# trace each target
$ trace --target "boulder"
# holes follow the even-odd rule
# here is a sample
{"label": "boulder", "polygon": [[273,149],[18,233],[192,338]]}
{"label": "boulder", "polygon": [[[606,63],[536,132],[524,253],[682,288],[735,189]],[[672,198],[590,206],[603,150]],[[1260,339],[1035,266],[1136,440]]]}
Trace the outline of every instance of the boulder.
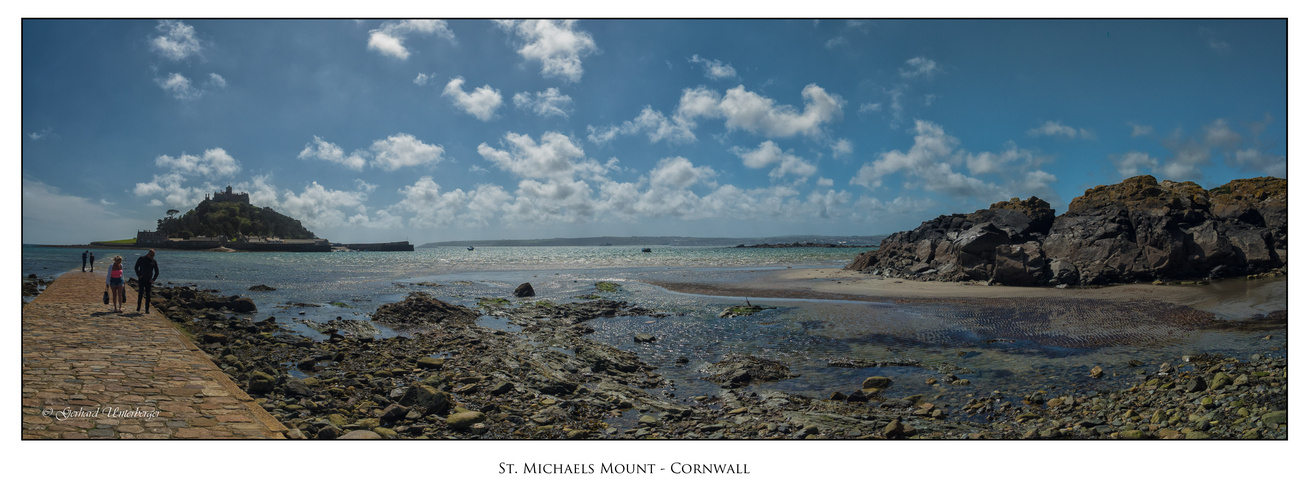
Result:
{"label": "boulder", "polygon": [[409,386],[399,400],[399,404],[406,406],[425,415],[444,415],[449,411],[451,400],[449,395],[429,385],[421,383]]}
{"label": "boulder", "polygon": [[513,295],[520,298],[529,297],[535,296],[535,291],[530,283],[523,283],[514,289]]}
{"label": "boulder", "polygon": [[370,430],[359,429],[351,431],[337,438],[337,439],[348,440],[379,440],[384,438],[379,434]]}
{"label": "boulder", "polygon": [[381,305],[372,316],[372,320],[381,323],[400,326],[428,326],[440,324],[451,325],[468,325],[473,323],[478,316],[477,312],[463,306],[449,304],[434,298],[425,292],[411,292],[403,302]]}
{"label": "boulder", "polygon": [[447,417],[446,422],[451,429],[459,431],[466,430],[476,424],[484,422],[487,418],[483,413],[475,411],[462,411]]}
{"label": "boulder", "polygon": [[722,387],[732,388],[741,387],[756,383],[781,380],[793,377],[788,367],[782,363],[776,361],[759,358],[750,355],[730,354],[721,361],[710,365],[706,370],[711,374],[705,379],[720,383]]}

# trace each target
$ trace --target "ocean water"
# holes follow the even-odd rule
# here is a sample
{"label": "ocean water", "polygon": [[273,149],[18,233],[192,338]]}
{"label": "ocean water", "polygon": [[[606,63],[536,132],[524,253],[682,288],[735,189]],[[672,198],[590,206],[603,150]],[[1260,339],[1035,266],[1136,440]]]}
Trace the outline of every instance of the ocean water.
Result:
{"label": "ocean water", "polygon": [[[601,296],[672,314],[663,318],[641,317],[602,318],[591,322],[597,339],[639,355],[673,383],[665,392],[679,399],[718,392],[717,386],[701,379],[707,366],[734,352],[783,361],[797,377],[754,387],[824,397],[835,391],[851,392],[868,376],[883,375],[898,381],[887,395],[930,394],[952,403],[997,391],[1015,397],[1037,390],[1108,389],[1148,368],[1202,351],[1244,357],[1286,345],[1286,330],[1256,334],[1208,330],[1170,319],[1188,314],[1177,306],[1147,303],[1125,308],[1122,303],[1040,301],[971,303],[880,302],[713,297],[670,292],[647,282],[732,283],[788,268],[843,267],[864,249],[792,248],[655,247],[647,254],[638,247],[501,247],[420,249],[413,252],[231,253],[158,250],[162,283],[187,284],[253,299],[259,310],[256,321],[270,316],[313,340],[323,337],[298,320],[365,319],[380,305],[400,300],[419,289],[448,302],[474,307],[479,297],[509,297],[519,283],[532,283],[538,299],[565,303],[595,292],[595,281],[618,281],[623,290]],[[51,277],[80,268],[81,249],[23,246],[23,276]],[[1207,307],[1216,311],[1233,308],[1233,302],[1270,295],[1252,292],[1261,287],[1287,286],[1285,281],[1222,284]],[[868,361],[915,360],[920,366],[842,368],[829,366],[829,360],[845,358]],[[749,299],[754,304],[775,307],[748,317],[718,318],[718,312]],[[948,373],[973,381],[971,386],[928,386],[924,381]],[[116,253],[130,263],[143,252],[99,251],[98,270]],[[1286,307],[1286,303],[1241,303],[1242,310],[1268,311]],[[514,331],[501,320],[483,316],[481,325]],[[658,337],[655,343],[635,343],[632,338],[640,332]],[[1086,375],[1092,366],[1101,366],[1108,376],[1095,380]],[[250,286],[263,284],[277,289],[269,292],[248,291]],[[384,335],[404,334],[381,327]]]}

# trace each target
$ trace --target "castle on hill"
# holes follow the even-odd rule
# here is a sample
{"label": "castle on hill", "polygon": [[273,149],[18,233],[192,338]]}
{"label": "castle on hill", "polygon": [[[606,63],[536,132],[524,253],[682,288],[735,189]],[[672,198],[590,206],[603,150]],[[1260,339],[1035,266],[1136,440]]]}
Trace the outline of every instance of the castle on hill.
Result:
{"label": "castle on hill", "polygon": [[216,192],[211,196],[207,194],[204,199],[207,201],[211,200],[217,202],[240,202],[249,204],[249,193],[233,193],[232,187],[229,185],[224,192]]}

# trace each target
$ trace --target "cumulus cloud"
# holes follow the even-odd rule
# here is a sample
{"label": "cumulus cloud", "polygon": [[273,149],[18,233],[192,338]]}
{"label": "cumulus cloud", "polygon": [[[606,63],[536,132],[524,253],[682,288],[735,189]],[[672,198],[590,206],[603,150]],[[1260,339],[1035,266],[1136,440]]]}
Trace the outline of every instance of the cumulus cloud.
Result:
{"label": "cumulus cloud", "polygon": [[374,141],[370,148],[373,153],[372,165],[387,171],[392,171],[406,167],[434,164],[439,163],[445,150],[442,146],[427,144],[409,134],[401,133]]}
{"label": "cumulus cloud", "polygon": [[572,106],[572,98],[566,95],[562,95],[558,89],[553,87],[535,93],[521,92],[513,95],[513,102],[517,108],[527,110],[543,117],[556,116],[567,117]]}
{"label": "cumulus cloud", "polygon": [[482,121],[489,121],[494,117],[495,111],[502,105],[502,98],[500,92],[487,85],[477,88],[472,92],[464,92],[462,88],[464,81],[463,77],[456,77],[449,81],[444,90],[443,95],[450,97],[455,106]]}
{"label": "cumulus cloud", "polygon": [[444,20],[407,20],[403,21],[386,21],[379,28],[371,30],[367,44],[368,49],[375,51],[387,56],[403,60],[407,59],[410,53],[404,44],[407,37],[411,35],[421,36],[434,34],[451,42],[455,41],[454,33],[450,30]]}
{"label": "cumulus cloud", "polygon": [[900,75],[905,79],[920,78],[930,80],[942,71],[935,61],[922,57],[916,57],[906,61],[905,67],[900,70]]}
{"label": "cumulus cloud", "polygon": [[652,187],[661,187],[681,189],[686,189],[697,183],[711,179],[717,174],[711,167],[695,167],[691,161],[681,157],[661,159],[649,175],[649,181]]}
{"label": "cumulus cloud", "polygon": [[495,21],[499,27],[518,36],[521,43],[518,48],[518,53],[525,59],[539,62],[542,66],[541,75],[545,77],[557,77],[572,82],[579,82],[583,74],[581,58],[597,52],[597,46],[589,33],[575,28],[576,20],[521,20]]}
{"label": "cumulus cloud", "polygon": [[723,63],[718,60],[713,60],[702,58],[696,53],[688,61],[699,64],[705,68],[705,77],[715,80],[737,78],[736,70],[729,64]]}
{"label": "cumulus cloud", "polygon": [[811,83],[802,90],[802,95],[806,102],[804,110],[800,112],[790,105],[778,105],[771,99],[745,89],[740,85],[729,90],[721,96],[715,91],[703,88],[685,90],[677,114],[687,119],[693,119],[701,117],[724,119],[729,130],[740,129],[768,137],[817,136],[822,133],[824,124],[841,118],[844,101],[840,96],[827,93],[823,88]]}
{"label": "cumulus cloud", "polygon": [[508,149],[500,150],[483,143],[477,148],[480,155],[499,168],[526,179],[570,179],[574,177],[594,177],[603,173],[607,168],[592,160],[586,158],[583,149],[568,137],[557,132],[547,132],[542,135],[539,143],[528,136],[509,132],[502,141]]}
{"label": "cumulus cloud", "polygon": [[[908,151],[895,150],[882,153],[875,160],[864,165],[850,182],[872,190],[882,187],[886,178],[898,174],[906,188],[917,187],[958,197],[971,197],[986,201],[1017,195],[1050,196],[1050,185],[1056,180],[1055,176],[1039,169],[1045,159],[1027,150],[1020,150],[1011,143],[1000,153],[983,152],[973,153],[960,149],[958,139],[945,133],[941,127],[931,122],[916,120],[914,144]],[[957,169],[963,165],[975,176],[966,175]],[[976,177],[982,174],[996,179],[991,181]]]}
{"label": "cumulus cloud", "polygon": [[363,193],[328,189],[314,181],[298,194],[290,190],[285,190],[281,202],[278,206],[279,211],[304,223],[307,227],[322,228],[332,228],[350,225],[362,225],[368,221],[364,202],[368,197]]}
{"label": "cumulus cloud", "polygon": [[368,153],[357,150],[348,155],[344,153],[344,150],[335,144],[326,141],[315,135],[312,141],[306,144],[305,148],[298,155],[298,159],[320,159],[345,166],[353,170],[361,171],[368,161]]}
{"label": "cumulus cloud", "polygon": [[1159,167],[1159,161],[1151,157],[1148,153],[1137,151],[1132,151],[1121,155],[1110,155],[1110,158],[1120,176],[1126,178],[1135,176],[1147,171],[1153,172]]}
{"label": "cumulus cloud", "polygon": [[174,61],[181,61],[191,56],[199,55],[201,51],[201,44],[196,34],[194,27],[179,21],[165,20],[157,24],[155,30],[160,34],[149,39],[150,48],[165,58]]}
{"label": "cumulus cloud", "polygon": [[696,126],[695,121],[681,115],[667,117],[662,112],[654,110],[649,106],[645,106],[637,117],[620,125],[600,128],[588,125],[588,139],[594,143],[602,144],[614,139],[617,135],[631,135],[645,132],[651,143],[666,141],[673,143],[687,143],[694,142],[696,138],[693,130]]}
{"label": "cumulus cloud", "polygon": [[842,157],[851,155],[853,152],[853,144],[847,139],[843,138],[836,141],[830,145],[833,157]]}
{"label": "cumulus cloud", "polygon": [[240,172],[241,168],[238,161],[231,156],[222,148],[214,148],[206,150],[201,156],[184,154],[174,157],[166,155],[161,155],[156,158],[156,165],[170,170],[185,176],[198,175],[212,179],[230,177]]}
{"label": "cumulus cloud", "polygon": [[772,141],[764,141],[756,150],[747,150],[739,147],[733,148],[732,152],[742,158],[744,165],[751,168],[763,168],[773,165],[777,165],[769,174],[770,179],[777,180],[787,176],[795,176],[799,184],[817,172],[817,167],[810,163],[792,154],[791,150],[784,151]]}

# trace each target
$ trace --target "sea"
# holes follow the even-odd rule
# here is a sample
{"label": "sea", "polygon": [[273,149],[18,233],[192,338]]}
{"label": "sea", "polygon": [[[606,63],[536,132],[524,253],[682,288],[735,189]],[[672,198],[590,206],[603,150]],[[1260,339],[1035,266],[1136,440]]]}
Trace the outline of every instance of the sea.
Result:
{"label": "sea", "polygon": [[[868,301],[706,296],[674,292],[649,283],[729,284],[746,281],[758,282],[787,269],[843,267],[866,248],[750,248],[679,246],[599,246],[591,247],[441,247],[402,252],[259,253],[157,250],[161,284],[184,285],[252,298],[258,309],[254,321],[272,316],[295,333],[319,341],[324,337],[300,320],[367,319],[381,305],[399,301],[413,291],[424,291],[444,301],[475,308],[479,297],[511,298],[516,286],[530,282],[536,293],[533,301],[573,302],[597,292],[597,281],[617,282],[621,289],[600,296],[669,314],[662,317],[622,317],[593,319],[594,338],[639,355],[672,383],[660,391],[674,400],[714,394],[722,389],[705,379],[707,368],[730,354],[747,354],[785,363],[795,378],[752,385],[754,392],[780,391],[818,397],[856,390],[867,376],[882,375],[897,381],[887,393],[890,398],[924,394],[948,403],[962,403],[986,395],[1018,400],[1033,391],[1084,392],[1121,388],[1163,363],[1182,364],[1182,357],[1205,353],[1245,358],[1255,354],[1285,355],[1287,331],[1239,332],[1207,329],[1169,319],[1186,315],[1186,307],[1157,303],[1125,304],[1105,301],[1001,301]],[[1268,293],[1270,287],[1286,287],[1286,279],[1229,281],[1213,286],[1215,297],[1198,308],[1221,316],[1286,309],[1286,293]],[[22,273],[47,279],[80,269],[82,249],[23,245]],[[118,254],[130,265],[144,251],[95,250],[98,273]],[[719,318],[720,311],[748,302],[770,308],[750,316]],[[478,324],[511,332],[517,329],[503,319],[483,315]],[[970,380],[970,385],[928,384],[929,379],[948,380],[947,375]],[[635,334],[654,334],[656,343],[636,343]],[[378,326],[384,336],[409,334]],[[1087,373],[1099,365],[1106,376],[1094,378]],[[275,291],[249,291],[255,284],[273,287]]]}

